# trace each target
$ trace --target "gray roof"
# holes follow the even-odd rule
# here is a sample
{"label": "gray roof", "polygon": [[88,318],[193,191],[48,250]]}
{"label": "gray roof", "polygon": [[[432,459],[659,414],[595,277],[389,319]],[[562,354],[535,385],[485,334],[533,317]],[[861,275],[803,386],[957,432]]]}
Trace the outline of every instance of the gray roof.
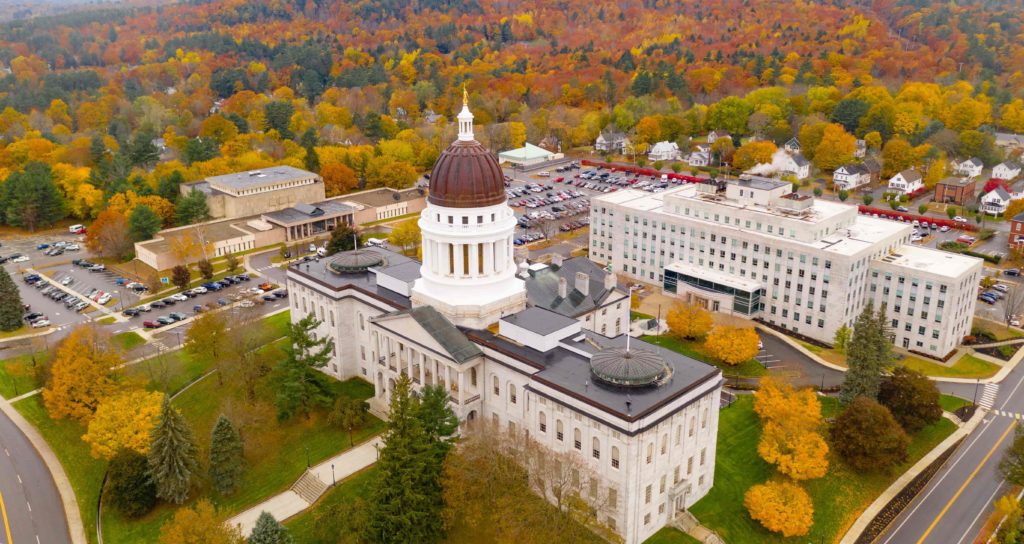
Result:
{"label": "gray roof", "polygon": [[275,184],[280,182],[303,178],[316,177],[314,173],[287,165],[279,165],[268,168],[239,172],[205,178],[210,185],[229,187],[236,190]]}
{"label": "gray roof", "polygon": [[798,149],[801,147],[799,142],[797,138],[793,137],[784,144],[784,147],[794,147]]}
{"label": "gray roof", "polygon": [[911,168],[898,172],[902,177],[909,182],[914,181],[918,181],[922,180],[922,175],[915,169]]}
{"label": "gray roof", "polygon": [[402,281],[411,282],[421,277],[421,266],[419,262],[412,260],[404,262],[375,268],[378,272]]}
{"label": "gray roof", "polygon": [[[336,273],[327,266],[334,261],[334,256],[311,261],[294,263],[289,266],[287,273],[303,277],[321,285],[326,293],[337,293],[350,288],[357,289],[383,301],[396,308],[409,308],[411,304],[409,297],[377,285],[375,272],[364,270],[352,273]],[[399,253],[382,248],[363,247],[357,251],[367,253],[376,253],[384,262],[383,266],[395,266],[403,263],[416,261]],[[342,256],[343,252],[335,255]]]}
{"label": "gray roof", "polygon": [[480,348],[468,339],[466,335],[462,332],[443,315],[431,306],[418,306],[389,315],[408,314],[433,338],[444,347],[451,357],[459,363],[463,363],[475,357],[482,355]]}
{"label": "gray roof", "polygon": [[971,164],[971,165],[980,167],[984,165],[983,164],[981,160],[975,157],[973,157],[969,159],[960,164],[962,165],[967,164]]}
{"label": "gray roof", "polygon": [[868,170],[863,165],[859,164],[849,164],[839,167],[849,174],[869,174]]}
{"label": "gray roof", "polygon": [[[586,257],[576,257],[563,261],[561,266],[550,266],[540,270],[530,272],[530,276],[525,281],[528,297],[530,304],[553,311],[561,315],[574,318],[591,311],[605,303],[614,290],[607,290],[604,286],[604,278],[608,272]],[[575,276],[578,271],[589,275],[588,296],[575,289]],[[567,282],[567,297],[560,297],[558,288],[559,278],[565,278]]]}
{"label": "gray roof", "polygon": [[502,320],[543,336],[548,335],[566,328],[577,323],[577,320],[559,314],[540,307],[533,306],[516,313],[503,317]]}
{"label": "gray roof", "polygon": [[994,193],[1002,200],[1010,200],[1010,195],[1002,186],[998,186],[989,193]]}
{"label": "gray roof", "polygon": [[603,138],[605,142],[616,142],[624,140],[627,136],[622,132],[607,128],[600,132],[599,137]]}
{"label": "gray roof", "polygon": [[811,164],[801,153],[797,153],[792,155],[794,162],[799,166],[805,166]]}
{"label": "gray roof", "polygon": [[1022,168],[1020,164],[1012,160],[1007,160],[1000,164],[1012,170],[1016,169],[1020,169]]}
{"label": "gray roof", "polygon": [[293,207],[263,214],[263,217],[274,222],[285,225],[306,222],[313,218],[318,217],[328,218],[353,213],[354,209],[350,206],[337,201],[331,201],[330,200],[312,204],[298,203]]}
{"label": "gray roof", "polygon": [[959,177],[953,176],[942,179],[939,183],[944,185],[965,186],[976,182],[973,178]]}
{"label": "gray roof", "polygon": [[1018,214],[1012,218],[1012,221],[1023,222],[1024,222],[1024,211],[1023,211]]}
{"label": "gray roof", "polygon": [[760,176],[752,175],[743,175],[739,180],[728,180],[729,183],[751,188],[763,190],[772,190],[783,186],[792,185],[788,182]]}

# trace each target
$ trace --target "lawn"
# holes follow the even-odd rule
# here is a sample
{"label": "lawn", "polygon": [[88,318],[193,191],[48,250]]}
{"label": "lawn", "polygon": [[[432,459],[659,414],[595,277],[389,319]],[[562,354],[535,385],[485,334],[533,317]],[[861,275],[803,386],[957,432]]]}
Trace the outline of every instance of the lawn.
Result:
{"label": "lawn", "polygon": [[5,398],[9,399],[41,387],[35,372],[35,364],[43,364],[48,358],[48,353],[41,351],[36,353],[34,364],[32,355],[28,354],[19,355],[0,361],[0,394]]}
{"label": "lawn", "polygon": [[17,329],[9,331],[0,331],[0,339],[4,339],[16,337],[29,334],[34,330],[25,325],[23,325]]}
{"label": "lawn", "polygon": [[966,353],[950,367],[916,357],[907,357],[898,362],[905,366],[930,376],[960,378],[986,378],[994,375],[999,371],[1000,366]]}
{"label": "lawn", "polygon": [[[705,525],[719,533],[728,542],[759,543],[808,542],[837,542],[857,517],[894,479],[955,430],[955,425],[946,418],[922,430],[913,437],[907,462],[892,473],[863,473],[847,467],[834,455],[830,455],[830,471],[825,477],[804,483],[815,505],[814,524],[806,537],[787,539],[766,530],[749,516],[743,504],[744,493],[753,485],[767,481],[776,471],[759,457],[756,450],[760,434],[760,423],[753,410],[753,396],[740,395],[732,406],[723,410],[720,417],[714,486],[708,494],[691,508],[692,513]],[[823,397],[823,413],[827,416],[837,410],[836,400]]]}
{"label": "lawn", "polygon": [[318,512],[324,512],[335,505],[351,502],[360,497],[368,497],[371,484],[378,475],[378,470],[374,465],[340,482],[335,487],[324,494],[314,507],[299,514],[290,519],[286,524],[295,542],[305,544],[333,544],[338,541],[337,535],[319,535],[315,525],[315,519]]}
{"label": "lawn", "polygon": [[131,331],[127,331],[114,335],[113,340],[125,353],[140,345],[145,343],[145,341],[137,332]]}
{"label": "lawn", "polygon": [[735,366],[725,364],[707,355],[698,343],[682,340],[666,335],[646,336],[640,337],[643,341],[669,349],[698,360],[721,368],[724,374],[750,377],[763,376],[768,374],[767,368],[755,359],[751,359]]}
{"label": "lawn", "polygon": [[976,317],[972,324],[972,334],[979,336],[983,336],[979,332],[987,335],[991,337],[993,341],[1000,341],[1024,337],[1024,332],[1008,327],[1003,323],[997,322]]}
{"label": "lawn", "polygon": [[953,413],[959,408],[970,405],[971,402],[956,396],[942,394],[940,397],[939,403],[944,411]]}
{"label": "lawn", "polygon": [[673,527],[664,527],[645,541],[644,544],[700,544],[700,541]]}

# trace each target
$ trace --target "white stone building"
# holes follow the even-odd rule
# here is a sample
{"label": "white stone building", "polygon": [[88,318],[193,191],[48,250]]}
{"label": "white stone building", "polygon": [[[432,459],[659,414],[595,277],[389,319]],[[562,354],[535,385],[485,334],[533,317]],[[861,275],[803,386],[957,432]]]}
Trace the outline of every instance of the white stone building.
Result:
{"label": "white stone building", "polygon": [[679,148],[676,142],[666,141],[662,141],[655,144],[649,153],[648,158],[651,161],[662,161],[679,160],[681,155]]}
{"label": "white stone building", "polygon": [[921,174],[916,170],[911,168],[897,173],[889,180],[888,187],[888,191],[897,194],[911,194],[919,190],[923,187],[923,180]]}
{"label": "white stone building", "polygon": [[681,355],[619,334],[629,323],[629,293],[617,285],[614,275],[578,258],[541,267],[514,263],[511,244],[516,221],[506,202],[502,174],[493,155],[473,139],[471,113],[465,106],[459,116],[459,139],[440,156],[432,172],[428,204],[419,218],[423,236],[423,263],[381,248],[366,248],[291,266],[287,271],[293,322],[311,313],[322,321],[315,333],[332,338],[336,348],[324,372],[339,379],[359,376],[375,384],[372,410],[386,412],[395,381],[402,373],[411,377],[415,387],[440,384],[451,393],[451,406],[465,425],[483,419],[510,430],[521,431],[554,451],[574,453],[587,469],[585,488],[602,502],[600,520],[615,529],[628,544],[643,542],[681,510],[703,497],[713,485],[717,426],[722,377],[718,369]]}
{"label": "white stone building", "polygon": [[[590,255],[595,261],[608,263],[617,274],[663,286],[666,291],[700,299],[713,308],[756,319],[830,344],[841,325],[851,325],[870,297],[871,272],[883,267],[935,293],[913,310],[926,313],[907,338],[907,349],[940,358],[955,348],[970,325],[975,305],[974,293],[981,269],[981,259],[909,246],[911,228],[908,224],[858,215],[857,207],[792,193],[791,184],[755,176],[725,182],[686,185],[655,194],[626,190],[599,196],[592,201]],[[891,306],[887,309],[893,319],[904,319]],[[897,258],[912,253],[915,260]]]}

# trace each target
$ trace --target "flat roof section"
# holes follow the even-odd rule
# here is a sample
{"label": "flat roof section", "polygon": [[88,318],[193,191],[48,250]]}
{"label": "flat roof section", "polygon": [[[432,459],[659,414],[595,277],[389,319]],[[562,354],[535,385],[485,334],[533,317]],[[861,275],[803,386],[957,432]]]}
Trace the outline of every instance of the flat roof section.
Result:
{"label": "flat roof section", "polygon": [[892,265],[955,279],[960,278],[963,274],[980,265],[983,260],[979,258],[911,245],[905,245],[897,248],[894,252],[884,256],[876,260]]}
{"label": "flat roof section", "polygon": [[712,270],[705,267],[700,267],[679,261],[667,265],[665,269],[695,277],[705,280],[750,293],[760,290],[762,286],[760,282],[726,273],[722,271]]}
{"label": "flat roof section", "polygon": [[549,310],[534,306],[504,317],[501,320],[535,333],[544,336],[554,333],[578,323],[576,319],[569,318]]}
{"label": "flat roof section", "polygon": [[735,180],[727,180],[728,183],[754,189],[765,190],[773,190],[787,185],[791,185],[791,183],[764,177],[750,175],[746,177]]}
{"label": "flat roof section", "polygon": [[387,188],[382,188],[339,196],[331,200],[350,204],[354,203],[358,205],[373,207],[379,207],[416,199],[426,195],[426,190],[416,187],[407,189],[399,190]]}
{"label": "flat roof section", "polygon": [[208,177],[205,181],[214,187],[220,186],[229,188],[233,190],[246,189],[266,186],[302,178],[317,177],[314,173],[287,165],[280,165],[268,168],[239,172],[217,176]]}
{"label": "flat roof section", "polygon": [[297,204],[293,207],[263,214],[264,219],[283,225],[288,225],[307,222],[316,219],[324,219],[346,215],[355,212],[353,207],[338,201],[325,201],[312,204]]}

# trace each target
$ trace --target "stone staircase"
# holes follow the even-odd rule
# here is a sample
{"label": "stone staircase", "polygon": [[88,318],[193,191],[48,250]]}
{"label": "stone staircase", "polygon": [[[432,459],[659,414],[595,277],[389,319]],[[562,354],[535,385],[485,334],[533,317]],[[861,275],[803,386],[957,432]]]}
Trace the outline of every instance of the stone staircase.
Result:
{"label": "stone staircase", "polygon": [[679,529],[690,536],[705,544],[726,544],[724,540],[716,533],[700,524],[698,520],[688,511],[683,511],[677,513],[669,524]]}
{"label": "stone staircase", "polygon": [[292,485],[291,490],[297,494],[304,500],[310,504],[315,503],[320,496],[328,489],[329,485],[322,481],[311,470],[307,469],[299,479]]}

